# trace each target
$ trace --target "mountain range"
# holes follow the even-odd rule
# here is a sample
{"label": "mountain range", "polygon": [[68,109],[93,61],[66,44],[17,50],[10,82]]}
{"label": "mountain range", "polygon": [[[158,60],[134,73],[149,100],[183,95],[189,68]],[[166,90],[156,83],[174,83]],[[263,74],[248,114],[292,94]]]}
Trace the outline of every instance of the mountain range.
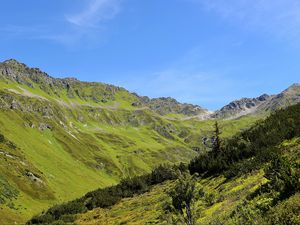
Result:
{"label": "mountain range", "polygon": [[97,188],[104,187],[119,183],[122,178],[146,174],[159,165],[187,162],[197,155],[205,146],[202,141],[204,137],[211,137],[215,120],[219,121],[223,132],[222,137],[230,137],[249,127],[259,120],[277,110],[300,102],[300,84],[294,84],[280,94],[272,95],[264,94],[256,98],[245,98],[234,101],[214,112],[197,105],[181,103],[170,97],[155,98],[153,99],[130,92],[123,88],[108,84],[93,82],[83,82],[73,78],[54,78],[37,68],[31,68],[15,60],[11,59],[0,63],[0,216],[0,224],[23,223],[34,215],[55,204],[73,199]]}
{"label": "mountain range", "polygon": [[[13,59],[0,63],[0,73],[2,78],[11,80],[23,85],[33,88],[37,85],[44,93],[56,98],[67,97],[68,101],[83,101],[97,103],[109,103],[116,102],[116,105],[108,104],[112,108],[120,108],[120,100],[127,101],[132,107],[139,108],[146,107],[160,115],[175,114],[181,114],[187,116],[202,116],[207,119],[212,118],[225,118],[238,117],[250,114],[271,111],[289,106],[300,102],[300,84],[296,83],[292,85],[281,93],[273,95],[263,94],[261,96],[253,98],[244,98],[230,102],[229,104],[214,112],[210,112],[206,109],[200,106],[186,103],[179,103],[176,99],[169,97],[154,98],[152,99],[146,96],[140,96],[135,93],[131,93],[125,89],[111,85],[93,82],[84,82],[80,81],[75,78],[54,78],[37,68],[31,68]],[[42,96],[35,95],[22,89],[20,94],[30,97],[38,97],[42,98]],[[123,94],[122,99],[118,99],[118,96]],[[89,92],[84,88],[89,86]]]}

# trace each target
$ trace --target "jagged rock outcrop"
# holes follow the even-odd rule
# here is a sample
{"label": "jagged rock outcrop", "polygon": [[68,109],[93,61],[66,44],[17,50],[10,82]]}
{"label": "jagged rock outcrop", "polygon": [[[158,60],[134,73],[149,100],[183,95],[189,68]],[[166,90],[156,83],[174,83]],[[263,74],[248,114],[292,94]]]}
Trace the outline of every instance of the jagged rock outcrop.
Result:
{"label": "jagged rock outcrop", "polygon": [[268,100],[272,97],[266,94],[264,94],[256,98],[243,98],[239,100],[234,101],[230,103],[214,113],[211,118],[223,118],[236,117],[244,115],[246,115],[255,111],[259,106],[268,101]]}
{"label": "jagged rock outcrop", "polygon": [[207,112],[209,111],[197,105],[182,103],[178,102],[176,99],[169,97],[154,98],[152,99],[148,97],[142,96],[144,97],[141,97],[135,94],[139,99],[141,101],[132,103],[133,106],[145,106],[150,108],[151,110],[156,112],[161,115],[172,114],[182,114],[187,116],[191,116],[202,115],[209,113]]}
{"label": "jagged rock outcrop", "polygon": [[285,108],[292,105],[296,104],[300,102],[300,85],[299,83],[295,83],[285,90],[279,94],[272,96],[272,98],[263,105],[260,108],[260,110],[268,111],[272,111],[277,110],[281,108]]}
{"label": "jagged rock outcrop", "polygon": [[269,113],[279,109],[284,108],[296,104],[300,102],[300,84],[296,83],[288,88],[282,92],[278,94],[270,96],[266,94],[264,94],[256,98],[243,98],[239,100],[234,101],[225,106],[211,115],[211,118],[227,118],[225,119],[235,118],[246,115],[250,114]]}

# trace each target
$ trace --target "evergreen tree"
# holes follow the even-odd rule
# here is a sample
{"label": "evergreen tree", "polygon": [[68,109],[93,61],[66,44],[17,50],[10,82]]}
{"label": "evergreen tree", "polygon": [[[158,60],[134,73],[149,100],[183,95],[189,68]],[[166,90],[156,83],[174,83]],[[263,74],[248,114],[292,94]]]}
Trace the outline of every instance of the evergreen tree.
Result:
{"label": "evergreen tree", "polygon": [[191,176],[189,173],[185,173],[180,175],[176,183],[174,188],[169,192],[169,194],[172,199],[172,204],[175,210],[178,212],[183,216],[185,221],[187,225],[192,225],[194,224],[193,215],[191,207],[194,199],[195,197],[195,187],[196,183],[195,176]]}
{"label": "evergreen tree", "polygon": [[212,148],[213,152],[220,152],[221,150],[221,139],[220,137],[221,133],[220,131],[218,122],[216,120],[214,127],[215,127],[213,140],[212,143]]}

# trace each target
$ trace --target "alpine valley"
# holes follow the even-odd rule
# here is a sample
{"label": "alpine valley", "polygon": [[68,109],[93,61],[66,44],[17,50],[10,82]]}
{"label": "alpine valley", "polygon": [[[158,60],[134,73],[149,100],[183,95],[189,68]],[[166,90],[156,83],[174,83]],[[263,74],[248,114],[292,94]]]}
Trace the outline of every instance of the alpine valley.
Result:
{"label": "alpine valley", "polygon": [[[271,95],[263,94],[258,97],[236,100],[214,112],[209,111],[201,106],[179,102],[171,97],[151,99],[128,91],[124,88],[102,83],[80,81],[75,78],[54,78],[36,68],[30,68],[24,64],[12,59],[0,63],[0,224],[6,225],[19,224],[215,224],[300,224],[300,84],[293,84],[281,93]],[[188,189],[189,200],[182,197]],[[184,194],[178,197],[179,192]]]}

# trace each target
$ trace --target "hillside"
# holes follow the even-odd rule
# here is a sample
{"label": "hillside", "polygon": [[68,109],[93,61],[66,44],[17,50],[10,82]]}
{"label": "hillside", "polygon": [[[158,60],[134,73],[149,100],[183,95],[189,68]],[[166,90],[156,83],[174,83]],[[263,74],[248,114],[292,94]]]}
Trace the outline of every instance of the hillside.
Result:
{"label": "hillside", "polygon": [[[32,90],[27,90],[21,87],[17,91],[17,93],[24,95],[28,97],[32,97],[51,100],[55,100],[64,105],[69,104],[75,105],[88,104],[91,106],[101,106],[113,109],[118,109],[122,108],[131,109],[147,108],[161,115],[172,114],[195,115],[202,114],[206,114],[207,110],[196,105],[181,103],[172,98],[161,98],[151,99],[147,97],[142,97],[134,93],[131,93],[124,89],[113,85],[93,82],[84,82],[80,81],[75,78],[54,78],[43,72],[37,68],[29,68],[24,64],[12,59],[0,63],[0,74],[1,78],[15,82],[20,85],[24,85],[28,88],[32,88],[36,93],[31,93]],[[8,90],[16,92],[13,88]]]}
{"label": "hillside", "polygon": [[[182,162],[188,162],[198,154],[207,151],[210,147],[203,140],[209,140],[212,136],[214,120],[209,119],[210,113],[200,106],[179,102],[171,98],[163,98],[151,99],[147,97],[142,97],[123,88],[108,84],[92,82],[83,82],[73,78],[55,78],[36,68],[31,68],[15,60],[8,60],[0,64],[0,209],[0,224],[20,224],[53,205],[75,199],[92,190],[117,184],[124,178],[137,176],[149,173],[155,167],[162,164],[176,164]],[[223,138],[227,138],[248,128],[256,122],[264,118],[266,114],[251,114],[229,120],[219,120]],[[281,99],[289,99],[290,105],[299,100],[298,88],[283,92],[284,97],[277,101],[279,105],[288,105]],[[273,107],[268,107],[268,112],[272,111]]]}
{"label": "hillside", "polygon": [[[275,113],[263,121],[225,141],[221,152],[208,152],[198,155],[189,165],[189,173],[199,172],[194,179],[192,208],[195,224],[273,224],[277,225],[288,224],[300,224],[300,171],[299,167],[300,157],[300,126],[299,122],[300,104],[299,104]],[[45,224],[50,221],[55,221],[59,224],[114,224],[185,224],[184,218],[187,214],[182,214],[172,206],[172,200],[169,194],[179,184],[177,179],[188,179],[188,175],[182,176],[173,174],[184,173],[185,169],[183,165],[176,168],[158,168],[148,176],[139,177],[134,180],[125,180],[118,186],[104,190],[100,189],[70,203],[52,208],[47,213],[35,218],[27,224]],[[111,197],[103,198],[105,192],[109,192]],[[230,160],[220,160],[230,156]],[[113,199],[121,194],[122,198]],[[110,201],[109,205],[102,205]],[[96,204],[91,206],[90,201]]]}
{"label": "hillside", "polygon": [[[118,183],[124,177],[140,175],[149,172],[158,165],[165,163],[187,162],[197,154],[199,146],[203,146],[202,138],[211,134],[213,121],[202,121],[194,117],[195,114],[200,115],[207,112],[200,107],[181,103],[169,98],[150,99],[133,94],[122,88],[107,84],[82,82],[72,78],[60,79],[52,77],[38,69],[29,67],[15,60],[8,60],[0,64],[0,132],[2,139],[0,146],[0,181],[1,185],[0,208],[0,224],[22,223],[52,205],[79,197],[88,191]],[[225,120],[221,125],[224,131],[224,136],[230,136],[259,119],[253,116],[230,122]],[[186,117],[192,118],[182,120]]]}

